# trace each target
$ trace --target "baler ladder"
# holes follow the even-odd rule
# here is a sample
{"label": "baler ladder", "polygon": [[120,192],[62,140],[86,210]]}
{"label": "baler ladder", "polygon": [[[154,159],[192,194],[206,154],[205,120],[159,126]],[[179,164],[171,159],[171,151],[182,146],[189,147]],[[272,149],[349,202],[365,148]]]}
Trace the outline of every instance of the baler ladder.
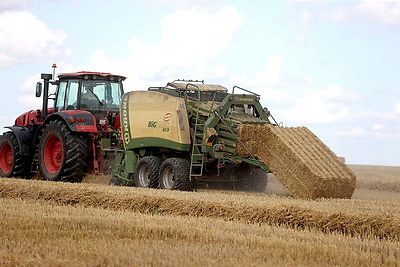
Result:
{"label": "baler ladder", "polygon": [[[195,120],[193,136],[192,137],[193,141],[191,153],[190,166],[190,178],[193,182],[193,177],[198,177],[203,175],[204,155],[202,151],[202,147],[203,133],[205,124],[199,122],[199,118],[200,94],[200,90],[198,90],[198,94],[197,105]],[[196,140],[200,137],[200,143]],[[203,127],[203,131],[202,131],[198,128]],[[191,85],[197,87],[196,85],[189,84],[186,86]]]}
{"label": "baler ladder", "polygon": [[194,132],[192,149],[191,153],[190,170],[190,174],[191,178],[197,176],[202,176],[203,170],[204,159],[204,155],[201,150],[202,148],[202,143],[198,143],[196,139],[198,137],[202,137],[204,133],[198,133],[197,130],[197,126],[201,126],[205,124],[201,124],[197,123],[197,119],[196,118],[196,123],[194,128]]}

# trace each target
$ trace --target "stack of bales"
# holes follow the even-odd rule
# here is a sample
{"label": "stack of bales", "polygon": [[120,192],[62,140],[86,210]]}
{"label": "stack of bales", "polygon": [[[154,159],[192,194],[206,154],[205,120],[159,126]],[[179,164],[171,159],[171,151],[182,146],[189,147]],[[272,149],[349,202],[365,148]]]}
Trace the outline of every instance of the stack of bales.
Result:
{"label": "stack of bales", "polygon": [[237,148],[237,153],[242,156],[249,156],[249,151],[271,169],[271,170],[295,197],[311,199],[319,198],[323,197],[328,198],[351,198],[355,188],[356,182],[356,177],[352,171],[317,137],[307,127],[280,127],[266,124],[262,125],[248,124],[240,124],[238,130],[238,134],[240,141]]}

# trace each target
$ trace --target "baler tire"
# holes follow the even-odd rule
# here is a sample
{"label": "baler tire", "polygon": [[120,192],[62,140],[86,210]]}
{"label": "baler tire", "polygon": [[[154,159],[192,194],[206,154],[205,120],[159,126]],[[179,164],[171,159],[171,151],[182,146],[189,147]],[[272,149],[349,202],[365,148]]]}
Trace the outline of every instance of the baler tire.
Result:
{"label": "baler tire", "polygon": [[20,149],[17,138],[12,132],[5,132],[0,138],[0,177],[11,177],[26,178],[30,178],[30,168],[31,162],[29,156],[25,156],[20,154]]}
{"label": "baler tire", "polygon": [[116,178],[118,177],[112,176],[110,180],[109,181],[109,185],[112,186],[121,186],[121,182],[120,179]]}
{"label": "baler tire", "polygon": [[258,168],[251,167],[247,168],[245,167],[240,169],[239,171],[239,175],[241,179],[240,181],[236,181],[234,182],[234,186],[235,190],[241,191],[260,192],[265,192],[266,190],[268,178],[267,173]]}
{"label": "baler tire", "polygon": [[140,159],[136,167],[136,170],[134,174],[134,184],[136,187],[153,188],[159,188],[159,178],[160,169],[162,162],[162,158],[155,156],[147,156]]}
{"label": "baler tire", "polygon": [[260,169],[254,169],[252,174],[252,178],[250,181],[250,185],[249,187],[252,192],[265,192],[266,190],[267,185],[268,181],[268,174]]}
{"label": "baler tire", "polygon": [[193,189],[193,184],[190,180],[190,166],[189,162],[185,159],[181,158],[169,158],[162,163],[160,171],[159,180],[160,188],[169,190],[192,191]]}
{"label": "baler tire", "polygon": [[39,170],[41,175],[45,180],[71,182],[81,182],[87,170],[88,152],[88,144],[87,139],[83,135],[72,132],[63,121],[55,120],[46,125],[42,132],[39,145],[39,152],[38,156],[39,164]]}

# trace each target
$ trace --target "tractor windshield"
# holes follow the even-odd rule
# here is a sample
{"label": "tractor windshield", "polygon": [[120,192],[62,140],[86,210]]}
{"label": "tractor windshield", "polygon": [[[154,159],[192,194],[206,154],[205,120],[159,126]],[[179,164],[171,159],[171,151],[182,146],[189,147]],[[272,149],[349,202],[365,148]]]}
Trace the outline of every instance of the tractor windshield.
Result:
{"label": "tractor windshield", "polygon": [[83,110],[119,110],[120,99],[122,95],[122,90],[120,82],[103,81],[105,80],[94,81],[90,80],[91,81],[83,81],[81,88],[81,104],[80,108]]}

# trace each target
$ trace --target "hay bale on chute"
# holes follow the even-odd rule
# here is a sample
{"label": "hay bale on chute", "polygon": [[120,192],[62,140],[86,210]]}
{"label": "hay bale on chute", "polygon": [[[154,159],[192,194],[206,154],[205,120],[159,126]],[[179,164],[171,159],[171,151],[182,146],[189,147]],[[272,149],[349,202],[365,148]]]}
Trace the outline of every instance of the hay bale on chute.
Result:
{"label": "hay bale on chute", "polygon": [[[306,127],[282,127],[266,124],[261,125],[247,124],[240,124],[238,136],[241,141],[248,149],[254,155],[271,169],[271,170],[295,197],[314,199],[323,197],[328,198],[351,198],[355,188],[356,182],[356,176],[325,144]],[[244,156],[248,155],[247,150],[239,143],[237,150],[238,154]]]}

